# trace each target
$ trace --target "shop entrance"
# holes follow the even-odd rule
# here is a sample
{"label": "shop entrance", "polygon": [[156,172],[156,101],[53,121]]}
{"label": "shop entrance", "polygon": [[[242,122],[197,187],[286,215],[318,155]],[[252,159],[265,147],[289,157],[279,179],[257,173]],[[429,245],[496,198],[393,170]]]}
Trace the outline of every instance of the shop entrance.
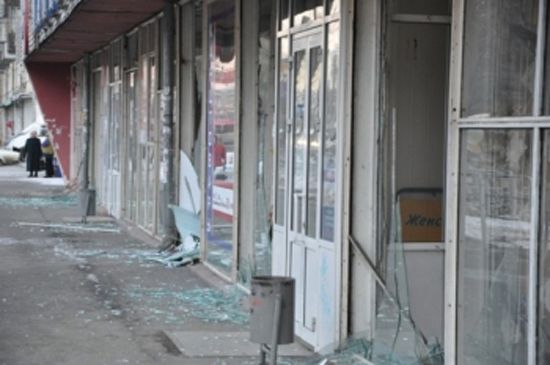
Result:
{"label": "shop entrance", "polygon": [[338,304],[337,237],[338,228],[337,205],[339,190],[338,173],[340,166],[338,158],[338,143],[336,103],[337,98],[339,26],[335,21],[325,28],[317,27],[296,33],[292,37],[281,39],[279,53],[277,137],[277,177],[276,218],[273,242],[273,273],[277,275],[290,275],[296,279],[295,323],[296,335],[316,349],[337,343]]}
{"label": "shop entrance", "polygon": [[317,293],[319,288],[318,261],[318,244],[316,240],[318,222],[317,213],[319,198],[319,170],[321,154],[319,141],[322,115],[321,103],[322,89],[323,51],[321,34],[314,33],[293,39],[293,52],[294,68],[292,84],[293,95],[292,112],[292,134],[289,155],[291,166],[289,194],[290,220],[288,230],[290,274],[296,279],[296,319],[297,333],[306,341],[314,343],[316,320]]}
{"label": "shop entrance", "polygon": [[450,31],[450,5],[442,1],[438,6],[426,1],[395,1],[389,9],[386,44],[387,65],[386,82],[386,109],[385,156],[381,181],[386,187],[381,190],[385,196],[386,211],[394,228],[389,236],[389,244],[402,248],[405,268],[388,268],[398,270],[406,270],[407,279],[395,283],[395,291],[407,298],[400,298],[402,305],[409,307],[412,318],[426,338],[436,338],[443,343],[444,323],[444,256],[445,251],[443,234],[444,220],[443,212],[444,202],[447,90]]}

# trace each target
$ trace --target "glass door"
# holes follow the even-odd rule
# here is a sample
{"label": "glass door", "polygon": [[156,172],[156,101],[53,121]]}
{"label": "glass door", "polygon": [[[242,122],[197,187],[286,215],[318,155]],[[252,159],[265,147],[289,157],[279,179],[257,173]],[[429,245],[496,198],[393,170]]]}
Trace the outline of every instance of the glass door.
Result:
{"label": "glass door", "polygon": [[310,2],[282,0],[279,4],[279,24],[277,61],[276,106],[276,131],[275,136],[276,154],[274,162],[274,199],[275,207],[272,248],[272,275],[292,276],[296,280],[295,313],[295,334],[316,350],[335,344],[338,340],[339,294],[339,211],[337,202],[341,201],[340,171],[342,170],[339,103],[342,92],[340,85],[340,27],[338,18],[325,16],[323,9],[326,3],[320,0]]}
{"label": "glass door", "polygon": [[318,276],[318,256],[317,237],[319,222],[318,218],[320,170],[320,141],[322,122],[323,62],[322,39],[320,33],[298,38],[293,40],[293,58],[294,68],[292,84],[293,92],[290,156],[291,165],[289,194],[290,220],[288,228],[288,238],[290,245],[290,275],[296,279],[295,323],[298,335],[310,343],[315,343],[317,294],[319,285]]}

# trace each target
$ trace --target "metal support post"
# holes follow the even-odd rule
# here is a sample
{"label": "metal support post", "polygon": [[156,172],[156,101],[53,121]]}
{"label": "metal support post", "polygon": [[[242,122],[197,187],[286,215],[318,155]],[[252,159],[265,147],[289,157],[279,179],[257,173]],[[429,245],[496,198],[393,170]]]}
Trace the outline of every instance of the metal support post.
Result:
{"label": "metal support post", "polygon": [[169,205],[175,203],[176,198],[174,164],[174,156],[175,152],[174,143],[174,118],[173,114],[174,98],[173,93],[175,82],[174,78],[175,70],[174,56],[175,22],[174,2],[170,0],[166,0],[162,20],[161,51],[162,89],[160,102],[161,128],[161,150],[160,173],[161,206],[160,208],[161,220],[164,230],[164,244],[171,244],[176,238],[175,223]]}
{"label": "metal support post", "polygon": [[267,357],[271,352],[271,350],[270,345],[265,344],[261,344],[260,347],[260,365],[265,365],[269,364],[267,361]]}
{"label": "metal support post", "polygon": [[280,334],[281,324],[282,297],[280,293],[277,293],[275,297],[273,324],[271,339],[271,345],[263,344],[260,345],[260,365],[267,365],[266,358],[268,353],[270,360],[269,365],[276,365],[277,363],[278,347]]}
{"label": "metal support post", "polygon": [[281,324],[281,316],[282,298],[280,293],[277,293],[276,297],[274,315],[274,322],[272,340],[270,357],[271,365],[277,365],[277,357],[279,337]]}
{"label": "metal support post", "polygon": [[85,116],[83,132],[83,146],[81,167],[80,202],[82,221],[84,224],[88,215],[95,215],[95,191],[90,188],[90,179],[89,172],[91,151],[91,134],[92,124],[91,120],[92,116],[92,95],[91,58],[88,53],[86,57],[85,74],[85,84],[86,100],[84,116]]}

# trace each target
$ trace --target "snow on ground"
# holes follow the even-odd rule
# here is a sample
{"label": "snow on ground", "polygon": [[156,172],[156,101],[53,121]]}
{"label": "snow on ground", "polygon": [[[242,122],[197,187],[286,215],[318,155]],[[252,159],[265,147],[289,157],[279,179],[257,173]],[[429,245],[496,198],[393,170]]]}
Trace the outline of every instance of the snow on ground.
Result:
{"label": "snow on ground", "polygon": [[29,178],[26,169],[25,163],[20,163],[16,165],[0,166],[0,181],[18,181],[35,184],[47,186],[65,186],[64,178],[44,178],[44,171],[40,171],[38,178]]}

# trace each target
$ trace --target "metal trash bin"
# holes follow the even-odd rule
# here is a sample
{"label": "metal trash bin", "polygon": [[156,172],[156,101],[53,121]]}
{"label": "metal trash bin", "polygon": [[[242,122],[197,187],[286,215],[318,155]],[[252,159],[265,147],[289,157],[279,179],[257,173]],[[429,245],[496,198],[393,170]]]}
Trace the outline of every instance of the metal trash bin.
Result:
{"label": "metal trash bin", "polygon": [[[252,277],[251,284],[250,309],[250,330],[251,342],[262,344],[286,344],[294,342],[294,309],[295,281],[292,277],[269,276]],[[280,299],[280,314],[278,319],[276,318],[277,300],[278,296]],[[274,343],[274,328],[278,325],[278,340]]]}
{"label": "metal trash bin", "polygon": [[81,215],[84,219],[87,216],[91,216],[96,214],[96,208],[95,210],[96,202],[95,189],[84,189],[79,192],[79,206]]}

